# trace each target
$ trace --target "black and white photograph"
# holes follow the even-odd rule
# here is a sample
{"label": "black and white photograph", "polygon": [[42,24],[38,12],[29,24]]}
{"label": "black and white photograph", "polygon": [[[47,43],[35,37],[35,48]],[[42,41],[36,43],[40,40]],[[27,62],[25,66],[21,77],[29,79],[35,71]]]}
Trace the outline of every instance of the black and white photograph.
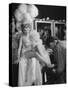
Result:
{"label": "black and white photograph", "polygon": [[48,85],[66,84],[67,83],[66,70],[66,33],[67,29],[66,22],[66,6],[50,5],[35,4],[21,3],[10,3],[9,6],[9,86],[16,87],[31,86]]}

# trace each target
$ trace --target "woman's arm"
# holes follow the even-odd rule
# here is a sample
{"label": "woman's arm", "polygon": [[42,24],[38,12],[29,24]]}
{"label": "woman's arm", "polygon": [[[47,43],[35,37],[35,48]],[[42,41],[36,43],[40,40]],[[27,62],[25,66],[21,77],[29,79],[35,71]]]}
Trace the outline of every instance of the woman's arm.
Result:
{"label": "woman's arm", "polygon": [[22,36],[20,39],[18,51],[18,60],[20,57],[22,46],[22,38],[23,40]]}
{"label": "woman's arm", "polygon": [[48,53],[43,46],[39,45],[37,45],[37,48],[39,53],[36,53],[38,60],[42,62],[46,65],[51,68],[54,67],[54,64],[51,64],[50,58]]}
{"label": "woman's arm", "polygon": [[20,39],[18,51],[18,58],[14,63],[14,64],[18,64],[20,60],[20,55],[22,47],[22,36]]}

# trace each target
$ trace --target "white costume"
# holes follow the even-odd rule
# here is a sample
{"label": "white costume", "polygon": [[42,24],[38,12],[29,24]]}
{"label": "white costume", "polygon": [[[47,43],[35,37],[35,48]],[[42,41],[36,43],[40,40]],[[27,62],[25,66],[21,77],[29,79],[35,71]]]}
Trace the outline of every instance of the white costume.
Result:
{"label": "white costume", "polygon": [[[33,82],[35,85],[42,85],[42,79],[41,68],[40,60],[40,59],[36,57],[36,52],[44,58],[43,61],[41,61],[42,62],[44,62],[48,65],[51,64],[49,56],[46,50],[45,51],[43,44],[42,46],[42,42],[39,36],[38,32],[34,31],[31,31],[29,37],[27,37],[23,35],[21,38],[21,42],[23,46],[21,56],[19,59],[19,75],[18,82],[18,86],[27,86],[32,85]],[[22,22],[22,24],[31,24],[32,26],[33,19],[38,15],[38,11],[37,7],[36,7],[33,5],[22,5],[16,10],[15,15],[15,17],[17,21],[17,23]],[[18,24],[16,28],[19,29],[20,26],[22,26]],[[38,50],[35,49],[37,48]],[[37,51],[39,50],[40,52]]]}
{"label": "white costume", "polygon": [[[32,85],[33,81],[35,84],[36,85],[42,85],[42,78],[41,67],[40,60],[39,62],[38,58],[34,57],[34,54],[32,57],[30,53],[29,55],[29,51],[32,49],[34,49],[37,45],[40,46],[40,47],[43,51],[43,47],[41,39],[39,37],[38,33],[36,31],[32,31],[30,34],[30,41],[29,38],[27,38],[23,36],[24,37],[22,42],[23,42],[22,56],[21,56],[19,64],[19,80],[18,85],[21,86],[25,86]],[[49,56],[47,52],[48,51],[45,51],[43,56],[45,57],[45,61],[44,62],[48,64],[50,64],[50,61]],[[30,50],[28,50],[29,46],[30,48]],[[27,58],[30,57],[32,58]]]}

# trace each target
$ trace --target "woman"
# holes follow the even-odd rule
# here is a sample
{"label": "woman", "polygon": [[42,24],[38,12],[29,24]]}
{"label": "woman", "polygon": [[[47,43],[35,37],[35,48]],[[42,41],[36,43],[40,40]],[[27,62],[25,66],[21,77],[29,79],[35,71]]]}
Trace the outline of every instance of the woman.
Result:
{"label": "woman", "polygon": [[[32,13],[29,14],[29,11],[30,11],[35,10],[34,12],[37,10],[34,9],[35,5],[34,8],[32,4],[32,8],[33,7],[32,9],[30,4],[29,7],[30,5],[29,10],[28,12],[23,13],[22,11],[21,13],[21,11],[22,9],[20,11],[20,12],[16,13],[17,23],[20,22],[21,22],[21,25],[19,26],[23,27],[18,29],[22,30],[22,32],[19,45],[18,54],[18,59],[17,64],[19,61],[19,73],[18,86],[29,86],[33,84],[36,85],[42,85],[42,78],[41,69],[41,65],[45,64],[49,67],[52,67],[49,56],[47,52],[44,48],[42,44],[42,42],[39,36],[38,32],[34,31],[32,28],[32,24],[33,20],[32,15],[33,17]],[[22,6],[23,9],[25,7]]]}
{"label": "woman", "polygon": [[51,65],[51,64],[49,56],[47,52],[44,48],[42,44],[42,42],[40,38],[38,33],[36,31],[32,31],[31,29],[31,25],[30,24],[26,24],[24,25],[23,26],[23,33],[20,39],[20,43],[18,51],[18,61],[16,62],[19,62],[19,73],[18,86],[29,86],[33,84],[34,83],[36,85],[42,85],[42,77],[41,70],[41,66],[45,64],[49,67],[53,67],[53,65]]}

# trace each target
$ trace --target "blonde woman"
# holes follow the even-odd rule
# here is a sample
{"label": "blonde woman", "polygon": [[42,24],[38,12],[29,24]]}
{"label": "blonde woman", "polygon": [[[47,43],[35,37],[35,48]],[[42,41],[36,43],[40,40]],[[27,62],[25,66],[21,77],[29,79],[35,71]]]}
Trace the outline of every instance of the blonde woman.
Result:
{"label": "blonde woman", "polygon": [[22,37],[21,35],[20,42],[18,51],[18,55],[19,69],[19,74],[18,85],[21,86],[25,86],[32,85],[33,82],[35,85],[42,85],[42,75],[41,71],[42,65],[46,65],[45,64],[49,67],[51,67],[54,65],[51,65],[50,59],[47,51],[45,50],[43,44],[42,46],[42,42],[40,38],[39,39],[39,34],[35,31],[31,31],[30,26],[31,25],[28,24],[24,25],[23,32]]}
{"label": "blonde woman", "polygon": [[[48,53],[45,49],[43,45],[39,35],[38,32],[34,31],[32,28],[32,19],[33,21],[31,14],[24,12],[26,13],[22,14],[21,13],[22,8],[19,12],[18,10],[16,17],[19,22],[21,22],[20,29],[22,32],[19,44],[18,54],[18,58],[17,63],[19,63],[19,75],[18,82],[18,86],[29,86],[33,84],[36,85],[42,85],[42,79],[41,66],[45,64],[49,67],[53,67],[53,65],[51,65],[50,59]],[[33,6],[33,9],[31,8],[32,11],[34,8]],[[20,6],[19,10],[21,8]],[[31,10],[27,11],[30,12],[30,11]]]}

